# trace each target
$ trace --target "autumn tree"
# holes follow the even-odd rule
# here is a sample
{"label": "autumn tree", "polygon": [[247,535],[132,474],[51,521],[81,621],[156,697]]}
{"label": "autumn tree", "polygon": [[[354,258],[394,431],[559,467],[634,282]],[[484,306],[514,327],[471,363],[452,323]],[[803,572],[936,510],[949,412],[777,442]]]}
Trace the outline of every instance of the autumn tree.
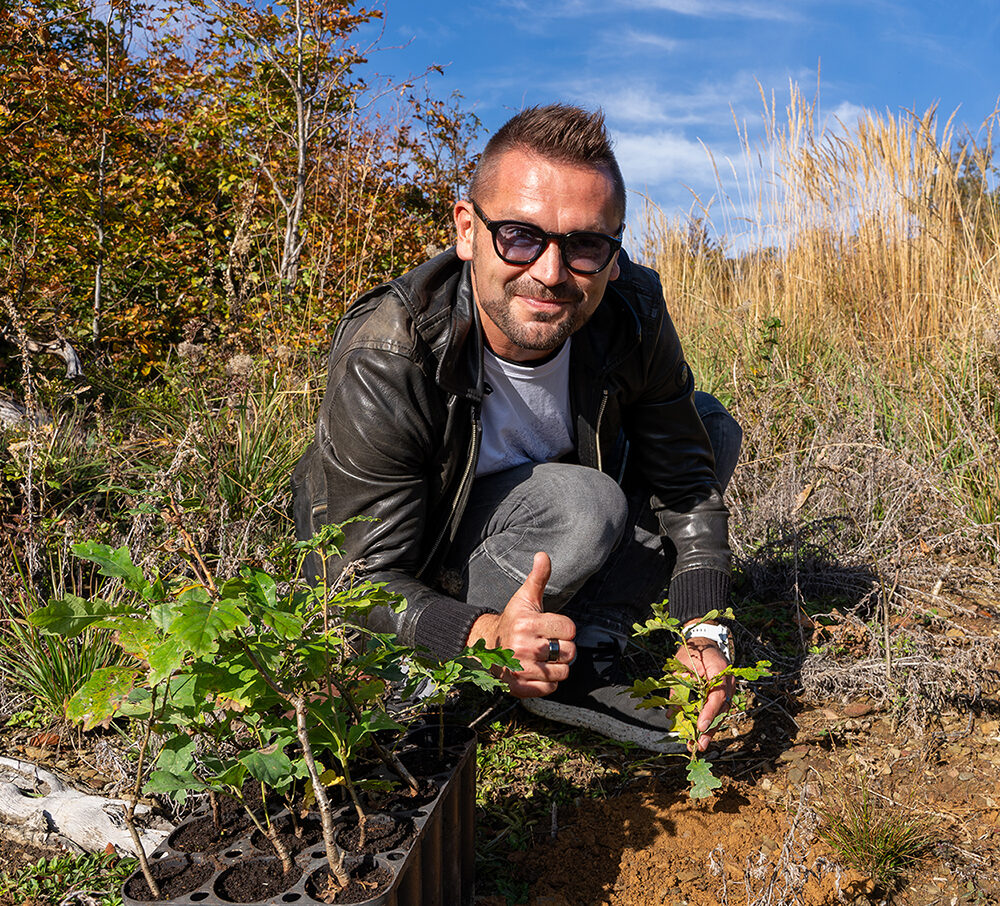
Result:
{"label": "autumn tree", "polygon": [[478,123],[453,99],[445,104],[366,74],[371,45],[357,46],[358,30],[380,13],[339,0],[299,0],[287,6],[243,0],[116,0],[96,13],[66,0],[16,1],[0,9],[0,43],[6,56],[0,75],[0,291],[40,329],[69,336],[149,371],[175,341],[203,330],[242,346],[275,341],[324,345],[328,324],[361,287],[409,268],[425,255],[427,247],[449,244],[452,194],[467,174]]}

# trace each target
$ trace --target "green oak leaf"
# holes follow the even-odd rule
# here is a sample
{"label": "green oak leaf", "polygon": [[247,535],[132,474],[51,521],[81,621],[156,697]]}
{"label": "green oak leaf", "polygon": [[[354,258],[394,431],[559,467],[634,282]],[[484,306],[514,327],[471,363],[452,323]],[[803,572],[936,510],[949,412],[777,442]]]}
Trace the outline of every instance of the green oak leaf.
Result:
{"label": "green oak leaf", "polygon": [[203,586],[189,586],[178,599],[178,615],[171,624],[169,632],[198,657],[211,654],[217,650],[220,637],[230,633],[237,628],[248,625],[248,617],[238,606],[230,602],[214,600]]}
{"label": "green oak leaf", "polygon": [[127,546],[115,549],[107,545],[92,541],[83,541],[72,546],[73,553],[98,565],[100,574],[113,578],[120,578],[129,589],[141,593],[145,591],[149,585],[142,572],[133,562]]}
{"label": "green oak leaf", "polygon": [[182,734],[167,738],[160,752],[156,762],[158,769],[164,772],[175,775],[190,774],[195,765],[194,756],[196,741],[194,737]]}
{"label": "green oak leaf", "polygon": [[293,740],[289,738],[277,741],[266,749],[253,750],[245,754],[239,759],[251,777],[280,793],[294,780],[293,771],[294,766],[290,758],[284,753],[284,746]]}
{"label": "green oak leaf", "polygon": [[184,661],[185,651],[179,640],[171,637],[162,641],[148,654],[147,661],[149,668],[148,681],[150,685],[154,686],[173,674],[181,667]]}
{"label": "green oak leaf", "polygon": [[301,637],[304,624],[303,620],[294,614],[277,609],[261,609],[260,619],[263,624],[272,630],[281,638],[285,640],[291,640]]}
{"label": "green oak leaf", "polygon": [[27,618],[30,624],[48,634],[55,634],[70,638],[77,636],[90,626],[102,620],[114,610],[111,604],[101,599],[86,600],[68,593],[63,598],[51,600],[47,605],[30,613]]}
{"label": "green oak leaf", "polygon": [[68,719],[83,722],[86,731],[113,718],[119,711],[121,703],[125,701],[135,684],[137,677],[137,668],[120,665],[97,669],[71,699],[67,706],[66,715]]}
{"label": "green oak leaf", "polygon": [[103,628],[116,630],[118,644],[125,652],[143,660],[147,660],[160,644],[161,640],[158,630],[149,620],[137,617],[121,616],[114,619],[104,621],[98,625]]}
{"label": "green oak leaf", "polygon": [[175,773],[162,770],[156,770],[151,773],[149,778],[143,789],[147,793],[151,792],[168,793],[181,793],[209,791],[211,787],[191,772]]}
{"label": "green oak leaf", "polygon": [[712,764],[700,758],[695,758],[690,761],[687,768],[687,776],[691,786],[689,794],[692,799],[705,798],[712,795],[714,790],[722,786],[722,782],[712,774]]}

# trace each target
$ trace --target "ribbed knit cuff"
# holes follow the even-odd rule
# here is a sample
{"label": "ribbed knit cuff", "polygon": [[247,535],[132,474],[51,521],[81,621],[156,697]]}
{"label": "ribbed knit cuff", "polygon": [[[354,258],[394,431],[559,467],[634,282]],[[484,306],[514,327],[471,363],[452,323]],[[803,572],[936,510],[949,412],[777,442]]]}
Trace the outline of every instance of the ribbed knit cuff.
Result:
{"label": "ribbed knit cuff", "polygon": [[691,569],[674,576],[671,581],[668,592],[668,614],[683,623],[700,617],[712,610],[725,610],[729,605],[729,598],[731,577],[728,573],[713,569]]}
{"label": "ribbed knit cuff", "polygon": [[414,630],[414,641],[416,645],[425,647],[444,660],[457,657],[465,647],[472,627],[478,617],[486,613],[495,613],[491,608],[480,607],[443,596],[424,609],[417,619]]}

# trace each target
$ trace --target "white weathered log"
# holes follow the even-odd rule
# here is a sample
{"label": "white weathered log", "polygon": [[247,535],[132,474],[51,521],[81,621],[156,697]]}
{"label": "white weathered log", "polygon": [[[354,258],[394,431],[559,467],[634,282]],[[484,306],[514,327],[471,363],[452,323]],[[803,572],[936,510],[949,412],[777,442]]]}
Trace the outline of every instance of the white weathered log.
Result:
{"label": "white weathered log", "polygon": [[63,336],[58,336],[54,341],[41,341],[25,336],[18,337],[12,329],[6,327],[0,331],[0,335],[15,346],[22,347],[26,352],[34,354],[42,353],[56,355],[64,360],[66,367],[66,377],[74,380],[83,376],[84,372],[82,362],[74,347]]}
{"label": "white weathered log", "polygon": [[[70,788],[51,772],[32,764],[14,759],[0,757],[0,796],[0,824],[7,835],[35,845],[68,844],[85,852],[103,852],[110,842],[120,854],[138,855],[124,821],[126,806],[124,801],[86,793]],[[152,816],[147,806],[139,805],[136,810],[136,822],[144,849],[149,853],[167,837],[173,827],[166,822]]]}

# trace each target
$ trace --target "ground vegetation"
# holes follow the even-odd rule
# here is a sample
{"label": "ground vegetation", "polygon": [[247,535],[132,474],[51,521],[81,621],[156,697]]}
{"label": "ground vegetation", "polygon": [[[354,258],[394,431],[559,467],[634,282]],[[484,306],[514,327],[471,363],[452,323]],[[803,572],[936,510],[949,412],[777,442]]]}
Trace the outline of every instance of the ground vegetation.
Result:
{"label": "ground vegetation", "polygon": [[[967,136],[935,110],[821,124],[814,105],[793,89],[786,112],[765,101],[766,143],[745,149],[764,169],[719,160],[720,193],[677,220],[647,208],[633,251],[658,270],[699,386],[720,396],[745,428],[744,452],[729,491],[736,570],[734,634],[740,666],[769,660],[773,674],[744,689],[710,759],[723,784],[712,798],[689,800],[682,759],[644,756],[526,718],[506,699],[472,695],[436,703],[474,722],[480,733],[480,890],[482,906],[504,903],[836,903],[983,904],[1000,895],[995,837],[1000,806],[998,576],[1000,549],[999,205],[989,123]],[[174,582],[206,571],[223,584],[244,569],[274,571],[273,551],[292,535],[288,473],[308,441],[324,381],[323,346],[348,300],[451,242],[448,209],[469,173],[477,125],[460,100],[377,82],[374,47],[354,46],[358,27],[379,14],[350,4],[114,4],[106,21],[61,0],[43,0],[0,9],[0,43],[10,55],[0,77],[0,389],[16,417],[0,433],[0,734],[5,752],[51,766],[84,787],[125,797],[134,787],[142,738],[124,717],[84,731],[67,720],[67,704],[94,671],[118,667],[123,651],[97,626],[83,645],[38,634],[30,617],[54,597],[90,599],[108,578],[71,552],[82,541],[126,549],[136,568]],[[41,853],[4,845],[0,903],[54,902],[52,862],[26,870]],[[885,851],[852,860],[852,827],[882,828],[886,812],[907,818],[864,846],[910,834],[919,844],[885,862]],[[631,651],[636,679],[661,670],[667,649],[650,637]],[[111,890],[110,856],[84,864],[94,883],[72,874],[74,886]],[[40,350],[75,348],[82,371]]]}

